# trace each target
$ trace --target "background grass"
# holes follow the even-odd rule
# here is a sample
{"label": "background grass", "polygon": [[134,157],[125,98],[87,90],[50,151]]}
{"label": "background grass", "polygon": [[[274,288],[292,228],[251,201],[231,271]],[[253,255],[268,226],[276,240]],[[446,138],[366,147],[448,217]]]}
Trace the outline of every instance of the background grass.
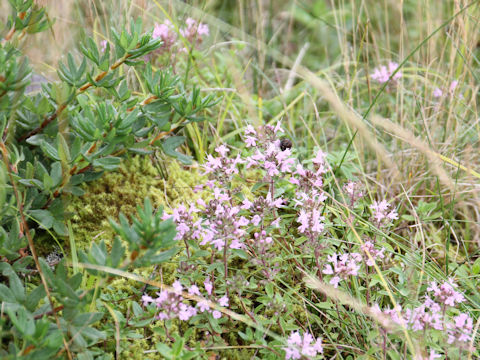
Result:
{"label": "background grass", "polygon": [[[151,26],[169,18],[180,28],[188,15],[209,24],[211,33],[198,54],[189,58],[175,60],[186,72],[189,81],[196,83],[206,92],[214,92],[222,96],[220,102],[210,113],[211,121],[188,126],[186,133],[190,140],[184,151],[193,155],[200,162],[220,143],[227,142],[234,147],[242,148],[241,130],[248,124],[261,124],[280,120],[301,156],[307,156],[317,145],[330,154],[333,166],[340,177],[359,178],[369,194],[378,193],[398,204],[402,219],[390,240],[411,267],[403,270],[393,268],[384,276],[399,279],[398,270],[413,284],[419,283],[419,277],[428,276],[441,279],[460,274],[460,283],[474,294],[469,300],[473,308],[479,309],[480,297],[477,288],[477,275],[472,270],[479,253],[480,234],[479,219],[479,122],[478,105],[480,42],[478,1],[423,0],[287,1],[280,0],[234,1],[112,1],[77,0],[73,1],[45,1],[49,16],[57,20],[51,31],[28,38],[24,51],[31,56],[36,73],[55,80],[54,67],[87,34],[101,40],[110,38],[110,26],[117,27],[138,16]],[[373,69],[390,61],[401,64],[402,78],[397,82],[383,86],[371,80]],[[361,329],[366,315],[353,312],[343,322]],[[125,74],[140,94],[144,88],[133,74]],[[355,344],[355,332],[343,327],[341,332]],[[322,313],[312,299],[304,297],[296,302],[308,303]],[[441,88],[445,96],[434,98],[433,89]],[[451,81],[459,81],[455,91],[449,92]],[[390,291],[395,291],[393,281],[389,281]],[[359,343],[358,348],[368,348],[368,344]]]}

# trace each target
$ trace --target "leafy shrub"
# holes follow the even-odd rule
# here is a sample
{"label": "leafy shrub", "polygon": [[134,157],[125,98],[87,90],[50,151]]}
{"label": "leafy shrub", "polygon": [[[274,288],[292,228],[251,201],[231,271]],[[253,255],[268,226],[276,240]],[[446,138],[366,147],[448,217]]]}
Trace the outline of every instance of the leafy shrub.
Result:
{"label": "leafy shrub", "polygon": [[[8,358],[18,356],[39,359],[67,353],[68,357],[91,357],[98,353],[97,345],[106,339],[106,332],[98,330],[98,323],[105,313],[90,311],[98,295],[94,290],[85,290],[85,280],[74,257],[74,271],[68,270],[66,259],[47,262],[36,253],[37,234],[47,231],[52,235],[68,236],[67,222],[70,215],[65,210],[65,198],[84,195],[82,184],[98,178],[106,171],[116,170],[125,154],[148,154],[158,150],[187,164],[192,159],[176,150],[184,143],[185,137],[176,134],[187,124],[204,120],[203,111],[215,103],[212,95],[202,96],[195,86],[189,91],[179,78],[168,69],[156,70],[144,62],[147,55],[161,48],[164,42],[150,32],[142,33],[141,21],[131,22],[129,28],[118,32],[112,28],[113,41],[99,46],[90,37],[79,47],[83,57],[77,58],[69,52],[65,62],[59,62],[58,75],[60,81],[44,82],[39,91],[26,91],[33,73],[20,49],[23,37],[48,29],[51,24],[43,10],[31,0],[11,0],[12,12],[3,28],[7,29],[0,46],[0,118],[2,165],[0,169],[1,195],[0,249],[2,276],[8,286],[1,283],[2,325],[2,357]],[[176,231],[171,222],[161,220],[162,210],[154,213],[147,199],[144,208],[139,210],[139,219],[130,227],[126,217],[120,216],[121,225],[112,225],[124,242],[116,239],[109,253],[104,242],[94,245],[88,253],[79,252],[79,259],[86,263],[125,269],[130,266],[147,266],[153,263],[158,264],[170,259],[178,250],[172,241]],[[145,98],[140,98],[129,89],[124,74],[127,67],[137,69],[150,94]],[[20,278],[40,275],[41,283],[35,282],[30,286],[24,285]],[[94,277],[101,277],[102,272],[89,269]]]}

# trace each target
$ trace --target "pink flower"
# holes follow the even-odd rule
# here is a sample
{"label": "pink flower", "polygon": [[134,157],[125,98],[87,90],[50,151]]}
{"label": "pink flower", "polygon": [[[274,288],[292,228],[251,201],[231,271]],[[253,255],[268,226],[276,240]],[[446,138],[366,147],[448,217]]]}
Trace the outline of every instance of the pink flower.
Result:
{"label": "pink flower", "polygon": [[271,222],[271,226],[278,228],[280,224],[280,218],[279,218],[275,219],[275,220]]}
{"label": "pink flower", "polygon": [[181,281],[177,280],[172,284],[172,286],[174,290],[177,294],[181,293],[183,289],[183,287],[180,282]]}
{"label": "pink flower", "polygon": [[251,134],[256,135],[257,133],[253,126],[251,125],[247,125],[246,129],[245,130],[245,134]]}
{"label": "pink flower", "polygon": [[221,318],[222,314],[220,311],[216,310],[214,310],[213,312],[212,310],[212,315],[214,319],[218,319]]}
{"label": "pink flower", "polygon": [[107,40],[103,40],[100,42],[101,52],[105,52],[107,45]]}
{"label": "pink flower", "polygon": [[251,222],[254,226],[258,226],[259,224],[262,220],[260,216],[259,215],[255,215],[252,219]]}
{"label": "pink flower", "polygon": [[281,122],[280,121],[278,122],[277,123],[274,129],[273,130],[274,134],[276,134],[278,132],[284,132],[284,131],[281,126]]}
{"label": "pink flower", "polygon": [[177,39],[177,34],[173,25],[169,20],[165,20],[163,24],[155,24],[154,29],[152,35],[153,39],[161,39],[163,43],[161,50],[166,51],[170,50],[171,47],[176,43]]}
{"label": "pink flower", "polygon": [[[366,263],[369,267],[374,265],[376,260],[378,259],[382,259],[386,256],[384,254],[385,248],[383,248],[379,250],[376,249],[371,241],[366,241],[361,247],[362,251],[364,251],[365,255]],[[371,255],[369,257],[367,253]]]}
{"label": "pink flower", "polygon": [[251,136],[247,136],[245,140],[246,145],[247,149],[249,147],[255,147],[256,145],[257,138],[256,140],[256,138]]}
{"label": "pink flower", "polygon": [[201,295],[200,292],[199,287],[194,284],[188,289],[188,293],[191,295],[196,295],[200,296]]}
{"label": "pink flower", "polygon": [[143,306],[146,306],[151,303],[154,302],[154,299],[150,296],[146,294],[145,293],[142,297],[142,300]]}
{"label": "pink flower", "polygon": [[315,164],[319,165],[323,165],[325,163],[326,155],[322,150],[318,150],[315,157],[312,161]]}
{"label": "pink flower", "polygon": [[315,342],[313,336],[306,331],[302,338],[301,334],[297,331],[291,333],[287,341],[287,347],[283,349],[285,352],[285,359],[301,359],[303,355],[303,357],[311,358],[323,353],[323,348],[321,338],[318,338]]}
{"label": "pink flower", "polygon": [[455,290],[456,285],[453,281],[453,279],[449,279],[449,281],[444,283],[439,286],[433,281],[427,289],[427,291],[433,292],[433,293],[439,303],[444,304],[451,306],[455,306],[456,303],[460,303],[466,301],[463,295]]}
{"label": "pink flower", "polygon": [[327,257],[327,260],[332,264],[326,264],[323,273],[329,275],[336,275],[331,279],[330,283],[336,288],[341,280],[341,279],[345,279],[349,276],[354,276],[358,275],[358,271],[360,268],[359,262],[361,261],[361,255],[357,253],[348,253],[339,255],[335,253]]}
{"label": "pink flower", "polygon": [[434,89],[433,93],[433,97],[437,98],[442,97],[443,93],[443,91],[439,88],[438,87]]}
{"label": "pink flower", "polygon": [[372,205],[370,205],[370,209],[374,210],[373,211],[373,218],[376,220],[377,226],[380,226],[381,224],[386,225],[385,219],[392,220],[398,219],[398,214],[396,210],[394,209],[389,212],[388,211],[389,206],[390,208],[390,204],[385,200],[379,201],[381,202],[374,201]]}
{"label": "pink flower", "polygon": [[224,307],[228,307],[229,303],[229,300],[227,296],[225,295],[219,299],[218,302],[220,306]]}
{"label": "pink flower", "polygon": [[450,344],[454,342],[463,342],[465,343],[470,341],[471,339],[473,327],[473,320],[467,313],[462,313],[454,318],[454,322],[452,325],[451,323],[447,324],[448,342]]}
{"label": "pink flower", "polygon": [[244,199],[242,203],[241,209],[246,210],[250,209],[252,206],[254,204],[247,199]]}
{"label": "pink flower", "polygon": [[[371,75],[372,79],[380,83],[386,83],[390,78],[394,71],[398,68],[398,64],[394,62],[389,62],[388,67],[388,68],[385,66],[381,66],[375,69],[374,70],[373,74]],[[393,76],[392,80],[396,81],[397,80],[402,77],[402,73],[399,71]]]}
{"label": "pink flower", "polygon": [[204,282],[204,286],[207,293],[210,295],[212,294],[213,286],[210,280],[208,279],[207,278]]}
{"label": "pink flower", "polygon": [[222,144],[222,145],[219,146],[214,150],[222,156],[220,157],[225,157],[228,152],[230,151],[226,146]]}
{"label": "pink flower", "polygon": [[183,321],[186,321],[197,314],[197,310],[193,307],[183,303],[180,303],[179,307],[180,309],[178,313],[178,318]]}
{"label": "pink flower", "polygon": [[209,34],[209,29],[208,25],[201,23],[199,23],[197,31],[198,35],[203,36],[208,36]]}
{"label": "pink flower", "polygon": [[453,93],[455,90],[458,84],[458,82],[459,81],[455,80],[451,82],[449,89],[450,93]]}
{"label": "pink flower", "polygon": [[209,306],[206,300],[202,300],[197,303],[198,310],[203,313],[204,312],[208,310],[209,310]]}
{"label": "pink flower", "polygon": [[244,246],[243,242],[242,244],[238,239],[233,239],[230,244],[229,247],[231,249],[242,249]]}
{"label": "pink flower", "polygon": [[195,40],[201,42],[204,36],[209,36],[209,29],[208,25],[201,23],[197,23],[197,21],[191,18],[187,18],[185,22],[186,22],[186,28],[180,29],[180,34],[186,39],[191,42]]}

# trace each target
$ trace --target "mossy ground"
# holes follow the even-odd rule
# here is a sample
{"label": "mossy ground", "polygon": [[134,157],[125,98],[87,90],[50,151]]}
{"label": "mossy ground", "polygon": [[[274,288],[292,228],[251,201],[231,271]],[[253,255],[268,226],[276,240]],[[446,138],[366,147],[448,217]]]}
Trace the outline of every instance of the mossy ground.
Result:
{"label": "mossy ground", "polygon": [[154,164],[157,160],[147,156],[133,156],[122,163],[118,170],[104,174],[101,178],[88,184],[84,185],[85,195],[74,199],[69,205],[67,210],[73,214],[71,222],[77,248],[88,248],[93,241],[105,240],[108,244],[114,238],[114,233],[108,221],[109,217],[116,221],[120,212],[130,218],[135,216],[137,206],[142,206],[144,198],[149,197],[154,207],[163,207],[167,209],[185,201],[190,201],[201,196],[193,191],[194,186],[200,183],[202,177],[198,171],[181,167],[178,162],[172,159],[163,160],[165,166],[167,178],[162,175],[160,169]]}
{"label": "mossy ground", "polygon": [[[71,222],[76,248],[87,250],[93,242],[105,241],[108,247],[114,238],[115,234],[109,223],[108,218],[118,221],[118,217],[121,212],[129,218],[135,217],[137,212],[137,206],[143,206],[143,202],[146,197],[150,198],[152,205],[156,208],[162,207],[167,211],[183,202],[194,201],[203,194],[194,192],[194,187],[202,182],[202,176],[198,170],[181,166],[177,161],[169,158],[160,160],[147,156],[134,156],[124,160],[119,168],[115,171],[106,173],[100,178],[90,183],[84,185],[85,195],[73,199],[66,210],[73,214]],[[144,286],[132,280],[121,278],[115,278],[103,290],[102,294],[103,300],[114,300],[116,309],[124,315],[129,311],[128,307],[130,302],[126,300],[138,295],[138,290]],[[153,331],[148,332],[154,334],[152,339],[133,339],[122,353],[122,358],[139,359],[145,358],[143,350],[154,348],[155,341],[163,340]],[[172,263],[163,264],[161,269],[156,269],[156,274],[162,273],[164,283],[172,283],[176,273],[176,264]],[[153,268],[147,269],[136,269],[135,273],[148,279],[154,272]],[[149,354],[148,358],[162,358],[154,353]],[[137,330],[138,334],[143,334],[144,330]],[[157,326],[152,323],[151,327]]]}

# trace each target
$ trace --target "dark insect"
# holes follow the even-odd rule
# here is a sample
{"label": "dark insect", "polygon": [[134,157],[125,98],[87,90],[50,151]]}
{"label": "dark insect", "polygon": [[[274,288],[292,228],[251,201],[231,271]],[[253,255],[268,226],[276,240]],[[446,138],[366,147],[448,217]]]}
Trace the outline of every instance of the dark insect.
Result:
{"label": "dark insect", "polygon": [[292,141],[286,138],[282,138],[280,142],[280,148],[283,152],[284,151],[287,149],[291,149],[292,147]]}

